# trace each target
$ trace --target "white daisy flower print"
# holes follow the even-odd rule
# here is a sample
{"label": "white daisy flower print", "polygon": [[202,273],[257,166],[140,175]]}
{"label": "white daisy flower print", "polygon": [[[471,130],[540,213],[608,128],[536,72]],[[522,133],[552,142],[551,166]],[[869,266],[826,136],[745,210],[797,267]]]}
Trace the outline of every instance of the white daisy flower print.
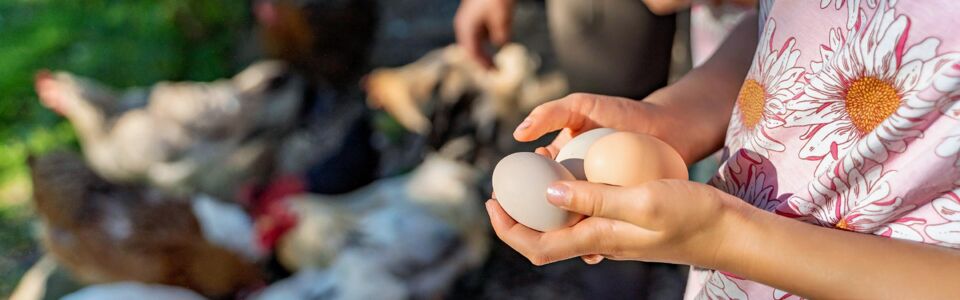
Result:
{"label": "white daisy flower print", "polygon": [[923,242],[924,238],[922,234],[913,227],[926,224],[926,220],[919,218],[903,218],[893,222],[882,226],[873,233],[881,236],[903,240],[919,242]]}
{"label": "white daisy flower print", "polygon": [[946,220],[946,223],[927,226],[924,230],[927,235],[939,245],[956,248],[960,248],[960,195],[960,189],[956,189],[931,202],[932,206],[939,216]]}
{"label": "white daisy flower print", "polygon": [[795,98],[802,90],[802,77],[805,69],[796,66],[801,51],[794,49],[796,42],[792,37],[779,46],[772,45],[772,40],[776,30],[775,20],[769,20],[762,35],[753,64],[739,93],[726,138],[732,151],[746,149],[766,157],[770,151],[782,152],[786,149],[783,144],[772,137],[768,131],[784,124],[783,116],[786,112],[785,103]]}
{"label": "white daisy flower print", "polygon": [[744,300],[749,299],[747,293],[725,274],[714,271],[710,276],[705,287],[695,299],[737,299]]}
{"label": "white daisy flower print", "polygon": [[960,129],[952,135],[946,137],[937,147],[935,151],[938,156],[946,158],[955,158],[954,166],[960,168]]}
{"label": "white daisy flower print", "polygon": [[823,184],[818,181],[813,182],[809,187],[809,197],[794,195],[788,199],[788,204],[792,210],[802,215],[800,219],[823,226],[861,232],[872,232],[902,212],[914,208],[916,205],[905,205],[902,198],[891,195],[891,186],[887,179],[892,171],[884,172],[881,164],[863,173],[858,169],[853,169],[843,178],[833,178],[829,184]]}
{"label": "white daisy flower print", "polygon": [[[848,1],[844,0],[821,0],[820,7],[822,9],[829,7],[833,2],[835,9],[839,10],[846,4],[848,12],[847,28],[853,28],[856,24],[858,11],[860,6],[861,0],[852,0]],[[878,3],[878,0],[866,0],[868,7],[873,8],[877,7]]]}
{"label": "white daisy flower print", "polygon": [[954,58],[955,54],[937,56],[940,41],[935,38],[926,38],[913,45],[906,45],[910,21],[906,16],[898,16],[882,2],[872,19],[867,23],[865,13],[860,11],[858,25],[844,33],[838,28],[831,29],[828,45],[821,45],[821,60],[812,62],[803,94],[796,100],[785,104],[790,113],[785,119],[787,127],[808,127],[801,137],[805,142],[798,154],[801,159],[821,161],[817,171],[818,176],[836,166],[835,162],[846,156],[842,163],[843,171],[847,171],[869,159],[881,163],[885,161],[891,152],[904,152],[908,139],[922,135],[918,126],[920,118],[935,110],[934,104],[917,97],[918,93],[929,85],[946,60]]}

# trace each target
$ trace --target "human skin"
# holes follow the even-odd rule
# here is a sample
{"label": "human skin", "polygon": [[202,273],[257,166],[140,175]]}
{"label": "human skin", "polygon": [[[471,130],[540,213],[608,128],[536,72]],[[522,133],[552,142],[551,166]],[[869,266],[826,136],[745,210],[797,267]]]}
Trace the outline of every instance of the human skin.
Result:
{"label": "human skin", "polygon": [[[682,9],[690,7],[693,2],[692,0],[643,0],[643,1],[653,14],[664,15],[674,13]],[[726,3],[728,3],[745,7],[752,7],[756,6],[757,2],[756,0],[710,0],[708,1],[703,1],[715,5],[720,5]]]}
{"label": "human skin", "polygon": [[472,58],[486,68],[493,68],[493,63],[490,54],[484,51],[484,44],[488,41],[499,47],[510,40],[513,12],[515,4],[514,0],[462,0],[454,18],[454,29],[457,42]]}
{"label": "human skin", "polygon": [[[758,209],[733,196],[707,185],[679,180],[660,180],[633,187],[620,187],[573,181],[554,183],[547,191],[548,200],[558,207],[589,216],[574,226],[544,233],[527,228],[510,218],[494,199],[486,203],[492,226],[501,239],[537,266],[581,256],[589,263],[598,263],[601,257],[616,260],[637,260],[687,264],[729,272],[806,298],[875,299],[931,299],[954,298],[960,293],[960,251],[947,248],[815,226]],[[607,96],[576,94],[541,106],[534,110],[513,135],[520,141],[531,141],[549,132],[562,130],[556,141],[536,152],[553,157],[561,146],[578,133],[600,127],[651,134],[673,146],[689,164],[721,148],[737,93],[756,46],[756,21],[754,17],[745,19],[711,60],[676,83],[657,92],[640,102]]]}

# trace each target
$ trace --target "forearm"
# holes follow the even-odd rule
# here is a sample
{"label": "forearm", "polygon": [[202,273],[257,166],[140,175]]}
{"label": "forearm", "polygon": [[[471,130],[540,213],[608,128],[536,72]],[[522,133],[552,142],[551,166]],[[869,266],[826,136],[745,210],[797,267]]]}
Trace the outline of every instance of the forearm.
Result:
{"label": "forearm", "polygon": [[817,299],[935,299],[954,298],[960,295],[960,269],[960,251],[947,248],[816,226],[755,209],[751,207],[748,213],[735,213],[727,224],[731,224],[716,256],[715,265],[710,267],[729,272],[805,297]]}
{"label": "forearm", "polygon": [[726,130],[734,104],[753,57],[757,41],[757,24],[755,16],[748,16],[736,27],[723,44],[707,62],[695,69],[673,84],[652,94],[644,101],[653,105],[655,123],[654,134],[674,146],[689,161],[696,161],[714,152],[723,145]]}

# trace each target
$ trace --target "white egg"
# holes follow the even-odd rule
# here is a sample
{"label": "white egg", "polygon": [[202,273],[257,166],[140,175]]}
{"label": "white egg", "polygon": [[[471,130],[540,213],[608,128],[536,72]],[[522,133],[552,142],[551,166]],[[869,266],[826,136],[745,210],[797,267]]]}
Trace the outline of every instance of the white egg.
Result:
{"label": "white egg", "polygon": [[586,180],[584,168],[584,160],[591,145],[598,140],[603,137],[616,132],[616,130],[608,128],[597,128],[580,134],[569,141],[559,152],[555,160],[562,165],[573,174],[576,179],[581,180]]}
{"label": "white egg", "polygon": [[582,216],[553,206],[546,200],[546,189],[552,183],[559,180],[574,180],[573,175],[558,163],[538,154],[527,152],[518,152],[510,155],[502,159],[496,166],[492,175],[493,187],[499,203],[508,214],[519,223],[536,230],[544,232],[570,226],[577,222]]}

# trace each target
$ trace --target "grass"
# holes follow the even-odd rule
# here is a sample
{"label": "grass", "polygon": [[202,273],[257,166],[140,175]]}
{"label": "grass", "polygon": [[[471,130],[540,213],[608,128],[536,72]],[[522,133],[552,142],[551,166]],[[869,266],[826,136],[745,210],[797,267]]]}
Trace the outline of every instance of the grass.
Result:
{"label": "grass", "polygon": [[0,204],[0,251],[0,295],[6,295],[12,291],[23,272],[29,268],[31,264],[39,258],[39,252],[34,242],[34,238],[31,212],[26,203],[17,204]]}
{"label": "grass", "polygon": [[210,80],[232,74],[246,63],[239,56],[240,42],[250,30],[247,2],[226,0],[0,0],[0,299],[9,294],[22,274],[38,256],[33,227],[34,218],[30,206],[28,169],[25,163],[27,157],[60,148],[79,149],[71,125],[40,105],[33,90],[32,82],[34,73],[40,69],[63,70],[90,77],[116,87],[149,85],[162,80]]}

